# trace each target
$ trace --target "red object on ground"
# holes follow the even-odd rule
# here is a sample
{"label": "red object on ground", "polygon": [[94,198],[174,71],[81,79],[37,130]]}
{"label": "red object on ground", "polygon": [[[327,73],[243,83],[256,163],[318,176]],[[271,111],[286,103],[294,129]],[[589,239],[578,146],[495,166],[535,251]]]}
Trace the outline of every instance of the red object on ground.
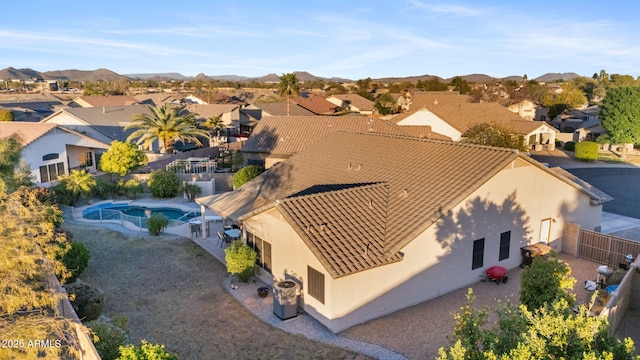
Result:
{"label": "red object on ground", "polygon": [[490,280],[495,281],[499,284],[500,281],[507,282],[505,281],[506,277],[507,269],[503,267],[499,266],[492,266],[486,270],[486,272]]}

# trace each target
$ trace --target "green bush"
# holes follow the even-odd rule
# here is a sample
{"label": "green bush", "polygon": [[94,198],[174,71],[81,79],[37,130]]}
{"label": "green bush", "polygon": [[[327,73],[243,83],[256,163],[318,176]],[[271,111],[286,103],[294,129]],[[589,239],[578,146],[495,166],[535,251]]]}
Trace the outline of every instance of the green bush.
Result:
{"label": "green bush", "polygon": [[566,142],[564,146],[564,150],[569,151],[574,151],[576,143],[572,141],[568,141],[570,142]]}
{"label": "green bush", "polygon": [[556,140],[555,141],[555,147],[558,149],[562,149],[562,141]]}
{"label": "green bush", "polygon": [[169,221],[167,217],[158,214],[154,214],[147,219],[147,227],[150,234],[157,236],[161,234],[168,225]]}
{"label": "green bush", "polygon": [[59,258],[67,269],[70,275],[66,282],[71,283],[75,281],[84,271],[88,265],[90,257],[89,251],[84,244],[74,241],[69,241],[59,245],[63,249],[63,254],[59,256]]}
{"label": "green bush", "polygon": [[596,142],[584,141],[585,142],[580,142],[575,145],[575,158],[580,160],[587,161],[593,161],[597,160],[599,146]]}
{"label": "green bush", "polygon": [[164,198],[168,198],[175,197],[178,193],[180,189],[180,182],[177,174],[166,170],[156,170],[158,171],[153,171],[150,175],[148,183],[149,189],[153,197]]}
{"label": "green bush", "polygon": [[185,183],[182,187],[181,190],[186,194],[187,198],[191,201],[195,201],[195,200],[202,192],[202,190],[198,185],[189,183]]}
{"label": "green bush", "polygon": [[75,197],[72,191],[66,189],[63,184],[57,184],[51,188],[55,194],[58,204],[64,205],[71,206],[75,204]]}
{"label": "green bush", "polygon": [[233,187],[237,189],[238,188],[247,182],[261,174],[265,170],[259,166],[251,165],[248,166],[244,167],[236,172],[233,177]]}
{"label": "green bush", "polygon": [[142,340],[139,347],[133,345],[123,346],[120,347],[120,356],[117,360],[177,360],[178,358],[172,355],[167,352],[164,345],[152,344],[148,343],[146,340]]}
{"label": "green bush", "polygon": [[91,321],[97,319],[103,311],[105,296],[103,292],[92,285],[81,282],[76,282],[74,283],[65,285],[71,304],[80,319],[84,321]]}
{"label": "green bush", "polygon": [[88,323],[87,325],[93,333],[93,339],[96,349],[102,360],[116,360],[120,355],[120,347],[125,345],[127,341],[127,331],[117,326],[107,318],[101,316],[100,319]]}
{"label": "green bush", "polygon": [[96,181],[96,186],[91,190],[90,196],[102,200],[112,197],[115,191],[116,184],[98,178]]}
{"label": "green bush", "polygon": [[135,179],[130,179],[123,184],[124,194],[130,199],[135,199],[138,194],[142,194],[143,190],[143,188],[142,184],[139,180]]}
{"label": "green bush", "polygon": [[239,240],[234,240],[225,250],[225,259],[227,266],[227,270],[230,274],[237,275],[239,280],[242,282],[248,282],[251,277],[255,274],[255,263],[257,256],[256,251]]}

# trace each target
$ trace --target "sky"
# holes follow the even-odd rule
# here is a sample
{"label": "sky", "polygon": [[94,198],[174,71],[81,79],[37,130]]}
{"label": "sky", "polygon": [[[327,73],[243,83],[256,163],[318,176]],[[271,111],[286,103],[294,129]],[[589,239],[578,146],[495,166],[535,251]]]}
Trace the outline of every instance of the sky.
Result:
{"label": "sky", "polygon": [[327,0],[281,1],[277,0],[153,1],[37,1],[23,0],[3,2],[0,26],[0,68],[28,68],[39,71],[108,69],[121,74],[164,73],[177,72],[189,77],[202,73],[210,76],[231,75],[258,77],[273,73],[279,75],[296,71],[306,71],[316,76],[353,79],[436,75],[446,79],[457,75],[484,74],[498,78],[516,75],[533,79],[546,73],[572,72],[589,77],[603,69],[610,74],[640,76],[640,1],[508,1],[347,0]]}

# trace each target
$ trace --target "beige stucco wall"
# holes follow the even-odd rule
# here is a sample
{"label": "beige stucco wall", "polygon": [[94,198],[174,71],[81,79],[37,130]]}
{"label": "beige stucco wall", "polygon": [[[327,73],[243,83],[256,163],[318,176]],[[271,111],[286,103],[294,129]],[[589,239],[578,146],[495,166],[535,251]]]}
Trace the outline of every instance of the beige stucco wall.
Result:
{"label": "beige stucco wall", "polygon": [[[402,261],[333,280],[304,243],[275,209],[255,216],[244,223],[244,227],[272,244],[273,277],[278,280],[290,275],[305,283],[308,265],[325,274],[325,304],[303,294],[303,308],[335,333],[357,324],[382,316],[477,282],[485,277],[486,268],[497,265],[512,269],[522,262],[520,247],[539,242],[541,220],[551,218],[550,245],[559,252],[561,245],[563,221],[579,223],[586,228],[593,228],[599,224],[601,208],[590,206],[588,197],[544,170],[518,160],[471,194],[465,201],[455,207],[440,221],[433,225],[402,249],[404,256]],[[471,270],[473,240],[485,238],[484,262],[483,267]],[[509,258],[498,262],[500,233],[512,231]]]}

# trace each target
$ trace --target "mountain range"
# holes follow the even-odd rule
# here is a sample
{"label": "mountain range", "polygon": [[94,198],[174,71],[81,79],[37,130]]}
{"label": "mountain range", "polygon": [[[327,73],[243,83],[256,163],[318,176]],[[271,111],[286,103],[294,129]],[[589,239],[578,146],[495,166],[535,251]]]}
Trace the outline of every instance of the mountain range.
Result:
{"label": "mountain range", "polygon": [[[185,81],[196,80],[208,81],[213,80],[243,82],[279,82],[279,76],[273,73],[260,77],[246,77],[235,75],[227,75],[209,76],[201,73],[193,77],[185,76],[179,73],[120,74],[107,69],[87,70],[61,70],[42,72],[31,69],[18,69],[11,67],[0,70],[0,80],[46,80],[79,81],[98,81],[143,80],[166,81],[178,80]],[[445,82],[450,82],[451,78],[447,79],[432,75],[422,75],[409,77],[393,77],[372,79],[373,82],[393,83],[398,82],[413,82],[429,80],[435,78]],[[504,78],[496,78],[483,74],[471,74],[459,77],[469,82],[489,82],[499,80],[510,80],[523,81],[523,76],[512,76]],[[296,77],[302,82],[321,80],[328,82],[354,82],[354,80],[334,77],[330,78],[318,77],[303,71],[295,71]],[[537,81],[550,82],[560,80],[568,80],[581,76],[575,73],[548,73],[533,79]]]}

